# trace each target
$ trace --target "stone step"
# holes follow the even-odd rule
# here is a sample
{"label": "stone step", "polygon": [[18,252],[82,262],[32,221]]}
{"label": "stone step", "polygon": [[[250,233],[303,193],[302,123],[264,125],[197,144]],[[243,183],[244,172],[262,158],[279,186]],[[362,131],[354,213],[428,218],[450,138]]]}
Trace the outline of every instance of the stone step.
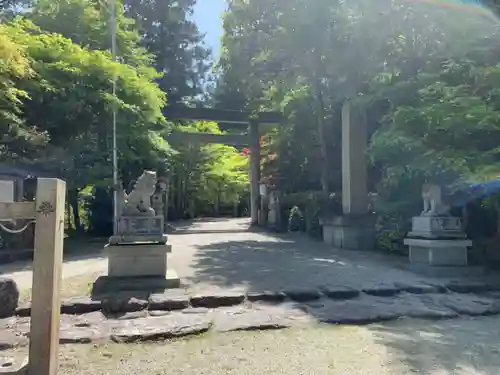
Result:
{"label": "stone step", "polygon": [[[278,304],[272,304],[261,302],[214,308],[196,307],[189,307],[174,311],[144,310],[119,314],[97,311],[76,315],[61,314],[60,343],[105,343],[111,341],[121,343],[170,339],[203,333],[210,330],[219,332],[272,329],[282,329],[305,324],[322,323],[349,325],[360,325],[404,318],[437,319],[449,319],[464,316],[484,316],[500,314],[500,297],[497,292],[483,295],[450,292],[444,293],[414,294],[403,292],[395,296],[384,297],[362,294],[352,299],[337,299],[323,298],[305,302],[286,301]],[[0,348],[6,349],[29,344],[30,317],[11,317],[0,321]],[[176,307],[184,307],[187,300],[179,296]],[[149,302],[163,304],[165,300],[152,298]],[[136,300],[137,306],[142,307],[146,300]]]}
{"label": "stone step", "polygon": [[[366,295],[384,298],[395,297],[402,293],[417,294],[462,293],[462,294],[500,291],[500,284],[495,284],[472,282],[451,282],[447,284],[432,284],[423,282],[407,283],[402,282],[393,284],[378,283],[367,286],[358,290],[344,286],[327,286],[316,288],[292,288],[279,291],[247,292],[240,290],[221,290],[202,292],[191,295],[184,289],[171,289],[164,293],[148,293],[141,291],[128,291],[102,296],[98,298],[86,297],[70,298],[61,303],[61,314],[83,314],[98,311],[102,311],[113,314],[134,312],[143,310],[168,311],[182,310],[191,307],[217,308],[258,302],[279,304],[288,301],[304,303],[325,299],[338,300],[347,300],[360,298]],[[23,317],[30,316],[30,305],[28,304],[17,308],[16,315]]]}

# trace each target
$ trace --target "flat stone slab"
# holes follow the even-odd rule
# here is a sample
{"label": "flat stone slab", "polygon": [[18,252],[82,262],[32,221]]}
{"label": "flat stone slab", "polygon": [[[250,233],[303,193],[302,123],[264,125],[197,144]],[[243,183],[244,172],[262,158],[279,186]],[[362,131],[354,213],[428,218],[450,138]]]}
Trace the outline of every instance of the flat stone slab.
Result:
{"label": "flat stone slab", "polygon": [[284,309],[275,308],[274,306],[266,306],[262,305],[257,308],[249,308],[241,306],[225,309],[219,309],[214,312],[214,330],[220,332],[238,331],[267,330],[282,329],[291,327],[294,323],[293,314],[291,315]]}
{"label": "flat stone slab", "polygon": [[463,294],[453,293],[451,294],[447,294],[435,296],[437,303],[451,309],[460,315],[479,316],[498,314],[500,313],[500,301],[485,297],[471,294]]}
{"label": "flat stone slab", "polygon": [[438,293],[443,292],[447,289],[443,286],[433,285],[421,282],[415,282],[411,283],[403,282],[394,282],[395,287],[405,292],[416,294],[423,294]]}
{"label": "flat stone slab", "polygon": [[218,291],[205,294],[199,294],[191,297],[190,302],[191,306],[195,307],[199,307],[214,308],[220,307],[237,305],[243,303],[245,299],[245,293],[238,291]]}
{"label": "flat stone slab", "polygon": [[166,316],[160,317],[153,317],[124,321],[120,321],[118,324],[111,327],[111,340],[118,343],[124,343],[170,339],[189,335],[198,334],[208,331],[212,324],[211,318],[207,315],[201,314],[191,314],[173,313]]}
{"label": "flat stone slab", "polygon": [[435,298],[441,295],[422,294],[424,295],[404,294],[400,294],[396,298],[387,300],[379,300],[378,304],[387,304],[387,308],[391,309],[402,317],[406,317],[422,319],[433,319],[437,320],[444,319],[449,319],[457,317],[459,314],[455,311],[439,303],[439,300]]}
{"label": "flat stone slab", "polygon": [[0,330],[0,351],[28,345],[29,341],[27,337],[17,332],[12,331],[8,330]]}
{"label": "flat stone slab", "polygon": [[147,310],[143,310],[139,311],[123,313],[119,313],[112,315],[108,315],[107,317],[108,319],[121,320],[128,320],[142,318],[148,317],[150,315]]}
{"label": "flat stone slab", "polygon": [[149,302],[148,309],[151,310],[164,310],[168,311],[177,310],[181,310],[189,307],[189,298],[186,294],[176,293],[170,293],[169,292],[162,294],[153,294],[149,297],[148,302]]}
{"label": "flat stone slab", "polygon": [[495,290],[494,285],[486,283],[476,282],[462,282],[456,281],[458,282],[452,282],[445,285],[447,289],[453,292],[460,293],[481,293],[490,291]]}
{"label": "flat stone slab", "polygon": [[[367,324],[407,317],[429,319],[449,319],[463,315],[476,316],[500,314],[500,294],[493,292],[482,295],[468,293],[414,293],[402,292],[395,296],[383,297],[364,294],[352,299],[341,299],[323,298],[305,302],[297,302],[291,301],[273,305],[263,301],[216,308],[194,307],[173,311],[144,309],[148,302],[143,299],[125,299],[129,296],[115,296],[113,303],[117,302],[121,310],[123,301],[141,309],[124,313],[107,314],[99,311],[79,315],[69,314],[61,314],[60,343],[105,343],[110,341],[127,343],[132,342],[167,339],[206,332],[213,326],[215,331],[219,332],[276,329],[283,329],[300,323],[321,322],[335,324]],[[30,331],[30,318],[17,316],[0,320],[0,350],[4,350],[27,345]],[[216,302],[233,303],[243,300],[240,292],[226,293],[216,295]],[[212,305],[214,294],[201,304]],[[187,298],[179,292],[178,297]]]}
{"label": "flat stone slab", "polygon": [[4,357],[0,358],[0,374],[7,375],[20,375],[27,374],[28,356],[23,357],[25,358],[18,358]]}
{"label": "flat stone slab", "polygon": [[93,327],[79,327],[75,326],[61,327],[59,340],[60,344],[81,344],[100,343],[104,343],[109,342],[110,338],[109,331],[105,325],[101,326]]}
{"label": "flat stone slab", "polygon": [[378,304],[376,299],[367,297],[354,300],[338,301],[326,300],[322,306],[306,306],[306,311],[313,316],[320,322],[332,324],[342,324],[346,325],[353,324],[367,324],[377,322],[392,320],[399,318],[400,314],[392,309],[389,305]]}

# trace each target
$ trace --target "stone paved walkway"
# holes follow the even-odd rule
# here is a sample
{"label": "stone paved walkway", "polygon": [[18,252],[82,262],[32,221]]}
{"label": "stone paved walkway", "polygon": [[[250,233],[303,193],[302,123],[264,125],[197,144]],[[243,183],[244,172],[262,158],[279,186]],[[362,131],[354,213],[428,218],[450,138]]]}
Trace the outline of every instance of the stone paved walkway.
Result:
{"label": "stone paved walkway", "polygon": [[438,279],[422,276],[405,269],[408,259],[371,252],[341,251],[301,235],[275,235],[269,232],[248,232],[248,220],[244,219],[198,221],[182,228],[168,239],[173,245],[172,263],[186,287],[192,290],[204,290],[210,287],[225,288],[243,287],[252,292],[298,288],[309,288],[344,286],[359,290],[383,285],[392,286],[396,283],[411,284],[422,282],[449,282],[453,279]]}

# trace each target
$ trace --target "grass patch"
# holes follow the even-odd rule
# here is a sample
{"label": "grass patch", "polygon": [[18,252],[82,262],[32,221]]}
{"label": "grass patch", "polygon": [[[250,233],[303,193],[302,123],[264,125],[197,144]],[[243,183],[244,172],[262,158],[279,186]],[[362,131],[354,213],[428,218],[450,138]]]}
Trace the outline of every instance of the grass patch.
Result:
{"label": "grass patch", "polygon": [[[73,297],[89,296],[91,292],[92,285],[96,279],[104,274],[103,272],[94,272],[94,273],[82,275],[66,278],[62,280],[61,293],[61,299],[65,299]],[[30,302],[32,294],[32,288],[20,290],[20,304],[24,304]]]}

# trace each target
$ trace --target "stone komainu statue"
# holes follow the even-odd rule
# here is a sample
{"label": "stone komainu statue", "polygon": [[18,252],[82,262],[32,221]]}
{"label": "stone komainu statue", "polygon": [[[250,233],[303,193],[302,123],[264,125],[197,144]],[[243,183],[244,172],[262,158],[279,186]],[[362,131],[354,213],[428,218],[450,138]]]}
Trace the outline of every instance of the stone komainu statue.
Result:
{"label": "stone komainu statue", "polygon": [[133,216],[137,215],[144,216],[156,216],[155,210],[151,206],[151,197],[155,191],[157,181],[156,172],[150,171],[144,171],[137,181],[132,191],[128,195],[122,190],[120,190],[120,195],[118,200],[121,204],[121,215],[128,216]]}
{"label": "stone komainu statue", "polygon": [[448,213],[449,207],[443,203],[442,198],[442,191],[439,185],[429,183],[425,183],[422,188],[423,209],[422,216],[433,216],[444,215]]}

